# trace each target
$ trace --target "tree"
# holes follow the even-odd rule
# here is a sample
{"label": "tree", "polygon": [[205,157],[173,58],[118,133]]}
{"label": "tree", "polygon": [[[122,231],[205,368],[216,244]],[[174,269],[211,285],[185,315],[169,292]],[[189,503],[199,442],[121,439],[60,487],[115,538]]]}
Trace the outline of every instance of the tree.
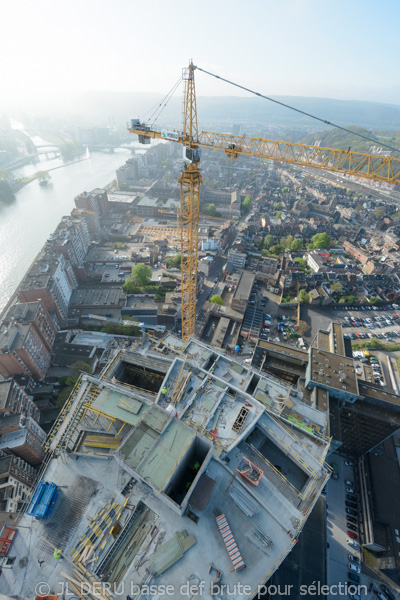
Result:
{"label": "tree", "polygon": [[81,372],[89,373],[93,372],[89,364],[83,361],[78,361],[74,363],[70,366],[69,372],[69,376],[73,378],[78,378]]}
{"label": "tree", "polygon": [[13,191],[13,189],[9,182],[4,180],[0,180],[0,202],[9,203],[16,199]]}
{"label": "tree", "polygon": [[301,289],[298,294],[297,297],[298,302],[303,303],[309,303],[310,301],[310,295],[304,290],[306,289]]}
{"label": "tree", "polygon": [[310,327],[305,321],[302,320],[301,319],[295,327],[296,330],[300,336],[302,336],[309,331]]}
{"label": "tree", "polygon": [[250,195],[247,195],[244,199],[242,203],[241,208],[244,213],[248,213],[250,211],[251,205],[251,199]]}
{"label": "tree", "polygon": [[56,403],[57,407],[61,409],[69,397],[78,379],[81,372],[89,373],[93,372],[89,364],[83,361],[77,361],[72,364],[69,370],[69,375],[60,377],[59,380],[60,390],[57,396]]}
{"label": "tree", "polygon": [[270,248],[270,252],[276,255],[279,255],[283,253],[284,249],[281,244],[275,244]]}
{"label": "tree", "polygon": [[210,302],[219,305],[224,305],[224,303],[220,295],[216,294],[212,296],[211,295]]}
{"label": "tree", "polygon": [[276,203],[274,207],[276,211],[278,211],[282,209],[283,208],[283,204],[281,202],[277,202],[279,203]]}
{"label": "tree", "polygon": [[342,292],[343,288],[343,286],[341,282],[339,281],[335,281],[331,286],[331,288],[332,292],[337,293],[338,293]]}
{"label": "tree", "polygon": [[132,269],[132,279],[137,286],[144,287],[150,283],[152,275],[152,271],[151,267],[146,265],[143,263],[137,263]]}
{"label": "tree", "polygon": [[274,239],[272,235],[269,234],[265,236],[264,241],[264,248],[268,250],[268,248],[269,250],[274,243]]}
{"label": "tree", "polygon": [[128,294],[132,294],[139,293],[140,291],[140,287],[136,285],[136,283],[132,280],[134,279],[127,279],[122,286],[123,291],[127,293]]}
{"label": "tree", "polygon": [[300,270],[305,271],[306,271],[308,266],[307,261],[302,258],[298,257],[294,259],[294,262],[298,263]]}
{"label": "tree", "polygon": [[48,182],[51,178],[50,173],[49,175],[48,171],[37,171],[35,175],[36,177],[40,184],[41,183]]}
{"label": "tree", "polygon": [[[109,321],[105,323],[101,331],[113,335],[123,335],[137,337],[141,335],[141,331],[139,327],[133,324],[131,325],[126,325],[122,323]],[[124,317],[124,320],[131,320],[128,318]]]}
{"label": "tree", "polygon": [[166,262],[167,268],[174,268],[181,269],[181,254],[178,254],[174,256],[176,257],[169,257]]}
{"label": "tree", "polygon": [[313,247],[315,249],[329,249],[331,246],[331,238],[328,234],[324,232],[325,233],[319,233],[315,235],[312,237]]}
{"label": "tree", "polygon": [[383,206],[379,206],[373,213],[378,221],[379,220],[384,216],[386,212],[386,208]]}
{"label": "tree", "polygon": [[290,248],[292,243],[293,243],[293,236],[289,234],[289,235],[280,239],[280,243],[284,249],[286,249]]}
{"label": "tree", "polygon": [[213,217],[214,216],[218,216],[218,215],[215,204],[211,203],[208,206],[207,213],[208,215]]}
{"label": "tree", "polygon": [[297,238],[295,239],[294,239],[290,247],[292,251],[296,252],[300,250],[303,246],[303,242],[301,238]]}
{"label": "tree", "polygon": [[374,305],[380,304],[382,301],[378,296],[374,295],[369,298],[369,302]]}
{"label": "tree", "polygon": [[357,299],[354,295],[348,294],[350,295],[345,295],[340,299],[339,303],[343,303],[352,305],[357,303]]}
{"label": "tree", "polygon": [[282,212],[281,211],[277,211],[275,215],[276,219],[279,220],[280,220],[282,216]]}

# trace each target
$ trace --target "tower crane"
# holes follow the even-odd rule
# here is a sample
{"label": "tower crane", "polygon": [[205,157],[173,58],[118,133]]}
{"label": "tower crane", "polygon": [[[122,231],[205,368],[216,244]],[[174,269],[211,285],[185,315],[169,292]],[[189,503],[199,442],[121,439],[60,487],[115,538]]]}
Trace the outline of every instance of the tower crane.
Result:
{"label": "tower crane", "polygon": [[195,69],[203,70],[191,63],[183,71],[184,88],[183,109],[183,128],[181,132],[170,132],[153,128],[135,119],[131,120],[130,132],[138,135],[140,143],[150,143],[151,139],[166,139],[179,143],[183,146],[183,169],[180,179],[180,212],[179,217],[181,249],[182,336],[184,340],[194,335],[195,330],[196,297],[198,250],[198,236],[201,175],[199,170],[200,148],[221,149],[231,160],[240,156],[251,156],[338,173],[353,175],[367,179],[400,185],[400,160],[389,156],[369,154],[338,149],[302,144],[205,131],[199,133],[198,128],[194,73]]}

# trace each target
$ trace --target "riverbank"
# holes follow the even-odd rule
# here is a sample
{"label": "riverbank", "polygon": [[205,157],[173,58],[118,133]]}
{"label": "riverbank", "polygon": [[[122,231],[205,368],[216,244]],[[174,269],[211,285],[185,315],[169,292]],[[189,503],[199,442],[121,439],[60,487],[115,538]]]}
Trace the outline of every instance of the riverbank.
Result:
{"label": "riverbank", "polygon": [[[50,171],[52,178],[51,185],[42,186],[38,184],[24,185],[15,195],[15,200],[7,204],[0,204],[0,312],[9,303],[25,274],[49,237],[59,224],[62,217],[70,214],[75,207],[74,199],[85,190],[103,188],[115,179],[115,171],[131,156],[128,150],[122,150],[112,154],[92,153],[90,158],[81,155],[71,162],[65,163],[59,159],[50,161],[43,161],[35,165],[35,170]],[[20,177],[33,177],[33,164],[19,173]]]}
{"label": "riverbank", "polygon": [[[4,307],[5,308],[0,309],[0,321],[1,323],[8,310],[17,300],[18,292],[25,278],[36,262],[44,250],[45,246],[44,245],[29,266],[27,270],[22,277],[14,291]],[[114,179],[103,188],[111,191],[115,180]],[[54,170],[68,165],[63,165],[49,170]],[[75,163],[80,162],[83,160],[87,160],[87,158],[78,161],[74,161]],[[75,164],[73,163],[67,163],[70,164]]]}
{"label": "riverbank", "polygon": [[[14,187],[14,191],[18,191],[33,181],[37,179],[38,175],[42,171],[39,171],[31,176],[24,177],[17,181]],[[84,158],[66,163],[65,164],[50,168],[45,171],[48,172],[63,168],[90,159],[90,157],[86,156]]]}

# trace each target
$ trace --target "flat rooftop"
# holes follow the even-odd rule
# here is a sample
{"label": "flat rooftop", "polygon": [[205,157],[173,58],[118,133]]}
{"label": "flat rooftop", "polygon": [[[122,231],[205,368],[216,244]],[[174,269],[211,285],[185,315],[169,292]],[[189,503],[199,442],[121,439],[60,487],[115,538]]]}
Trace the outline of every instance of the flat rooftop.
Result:
{"label": "flat rooftop", "polygon": [[392,403],[390,404],[400,405],[400,396],[391,391],[387,391],[386,389],[372,383],[360,381],[359,386],[359,391],[361,396],[366,396],[373,399],[377,399],[383,402]]}
{"label": "flat rooftop", "polygon": [[276,342],[272,342],[263,340],[259,340],[258,345],[259,347],[269,351],[270,353],[274,353],[283,357],[287,358],[292,357],[297,359],[304,363],[308,362],[309,358],[309,354],[308,351],[297,348],[293,346],[282,343]]}
{"label": "flat rooftop", "polygon": [[311,353],[310,376],[310,380],[325,387],[334,388],[345,391],[348,394],[356,396],[359,394],[357,377],[355,371],[354,360],[347,357],[322,350],[311,348]]}
{"label": "flat rooftop", "polygon": [[233,299],[239,300],[244,299],[248,300],[256,276],[248,271],[242,271],[241,277],[234,293]]}
{"label": "flat rooftop", "polygon": [[131,204],[136,200],[137,196],[138,195],[126,193],[125,194],[113,192],[107,194],[108,202],[113,203],[118,203]]}
{"label": "flat rooftop", "polygon": [[70,303],[70,307],[103,307],[123,306],[125,298],[120,285],[119,287],[110,287],[102,289],[100,288],[87,288],[77,289],[73,292]]}

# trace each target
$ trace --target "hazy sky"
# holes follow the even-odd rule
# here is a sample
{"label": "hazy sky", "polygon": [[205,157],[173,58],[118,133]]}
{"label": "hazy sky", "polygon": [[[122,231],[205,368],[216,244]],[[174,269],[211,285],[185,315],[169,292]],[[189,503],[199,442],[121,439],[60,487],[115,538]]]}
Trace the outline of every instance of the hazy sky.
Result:
{"label": "hazy sky", "polygon": [[[1,98],[12,102],[19,98],[36,100],[40,96],[66,95],[98,90],[168,92],[191,57],[199,66],[266,94],[304,95],[345,99],[373,100],[400,104],[399,58],[400,54],[400,0],[200,0],[196,2],[184,0],[0,0]],[[198,72],[196,77],[197,95],[240,95],[239,91]]]}

